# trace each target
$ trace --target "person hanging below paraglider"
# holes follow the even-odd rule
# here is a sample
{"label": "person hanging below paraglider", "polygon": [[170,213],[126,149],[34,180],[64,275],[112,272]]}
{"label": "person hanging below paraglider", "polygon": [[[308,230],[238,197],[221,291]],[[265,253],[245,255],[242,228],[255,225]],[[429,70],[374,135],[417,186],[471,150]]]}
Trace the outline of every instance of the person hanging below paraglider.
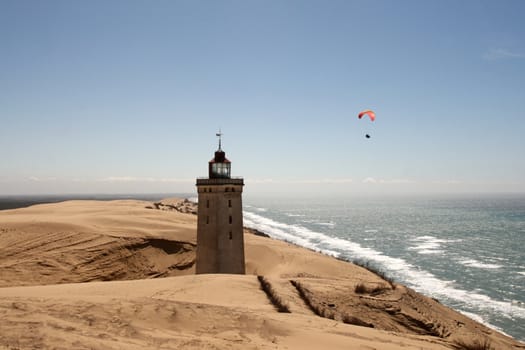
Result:
{"label": "person hanging below paraglider", "polygon": [[[375,112],[374,112],[371,110],[368,109],[363,111],[358,114],[358,118],[361,119],[364,115],[368,115],[370,119],[372,122],[375,121],[376,115],[375,117]],[[366,134],[365,136],[368,140],[371,136],[369,134]]]}

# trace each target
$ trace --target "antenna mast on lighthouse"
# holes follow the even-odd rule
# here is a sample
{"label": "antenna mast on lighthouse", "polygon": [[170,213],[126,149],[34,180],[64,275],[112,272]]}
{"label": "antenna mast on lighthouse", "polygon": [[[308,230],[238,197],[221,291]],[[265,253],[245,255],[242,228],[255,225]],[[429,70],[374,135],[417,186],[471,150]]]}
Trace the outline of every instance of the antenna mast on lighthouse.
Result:
{"label": "antenna mast on lighthouse", "polygon": [[218,150],[222,150],[221,147],[221,139],[223,134],[222,133],[220,128],[218,133],[216,133],[216,135],[219,139],[219,146]]}

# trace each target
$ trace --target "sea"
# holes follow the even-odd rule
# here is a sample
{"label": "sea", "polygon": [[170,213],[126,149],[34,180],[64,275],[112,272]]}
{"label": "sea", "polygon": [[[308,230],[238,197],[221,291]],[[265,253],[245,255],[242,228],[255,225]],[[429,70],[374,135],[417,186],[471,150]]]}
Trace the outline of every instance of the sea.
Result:
{"label": "sea", "polygon": [[488,326],[498,330],[521,341],[525,341],[525,195],[483,195],[356,196],[278,197],[267,196],[243,198],[244,210],[244,225],[257,229],[273,237],[346,260],[367,263],[374,268],[380,270],[396,282],[401,283],[450,307]]}
{"label": "sea", "polygon": [[[358,195],[313,196],[301,195],[247,195],[243,195],[243,213],[244,225],[261,231],[276,239],[283,240],[345,260],[361,262],[381,271],[396,282],[404,284],[425,295],[432,297],[474,319],[521,341],[525,341],[525,194],[415,195],[411,196],[379,195],[370,196]],[[168,197],[195,198],[195,194],[176,194],[31,196],[0,196],[0,210],[72,199],[137,199],[153,201]]]}

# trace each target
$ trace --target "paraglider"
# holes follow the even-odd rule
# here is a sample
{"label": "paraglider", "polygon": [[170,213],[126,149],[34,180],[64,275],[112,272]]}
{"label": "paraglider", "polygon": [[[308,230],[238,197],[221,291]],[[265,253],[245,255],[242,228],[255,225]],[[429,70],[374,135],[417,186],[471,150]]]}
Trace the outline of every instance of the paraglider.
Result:
{"label": "paraglider", "polygon": [[363,111],[358,114],[358,118],[361,119],[364,115],[368,115],[371,121],[375,121],[375,112],[374,112],[371,110],[368,109]]}
{"label": "paraglider", "polygon": [[[363,116],[368,115],[368,116],[372,122],[375,121],[376,115],[375,117],[375,112],[369,109],[368,109],[359,113],[358,116],[359,119],[362,119]],[[367,134],[364,136],[368,139],[371,137],[369,136],[371,135]]]}

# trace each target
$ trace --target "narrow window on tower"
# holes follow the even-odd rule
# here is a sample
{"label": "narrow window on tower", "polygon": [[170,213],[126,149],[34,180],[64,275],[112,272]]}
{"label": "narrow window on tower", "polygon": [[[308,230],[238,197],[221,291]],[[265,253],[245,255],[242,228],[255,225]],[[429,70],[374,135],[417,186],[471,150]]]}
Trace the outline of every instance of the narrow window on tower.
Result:
{"label": "narrow window on tower", "polygon": [[206,205],[207,208],[209,208],[209,200],[207,200]]}
{"label": "narrow window on tower", "polygon": [[206,224],[209,224],[209,216],[206,216]]}
{"label": "narrow window on tower", "polygon": [[232,205],[232,202],[230,198],[228,201],[229,208],[230,207],[231,209]]}
{"label": "narrow window on tower", "polygon": [[230,214],[229,219],[229,223],[232,224],[232,217]]}
{"label": "narrow window on tower", "polygon": [[232,240],[232,233],[230,230],[229,235],[229,239]]}

